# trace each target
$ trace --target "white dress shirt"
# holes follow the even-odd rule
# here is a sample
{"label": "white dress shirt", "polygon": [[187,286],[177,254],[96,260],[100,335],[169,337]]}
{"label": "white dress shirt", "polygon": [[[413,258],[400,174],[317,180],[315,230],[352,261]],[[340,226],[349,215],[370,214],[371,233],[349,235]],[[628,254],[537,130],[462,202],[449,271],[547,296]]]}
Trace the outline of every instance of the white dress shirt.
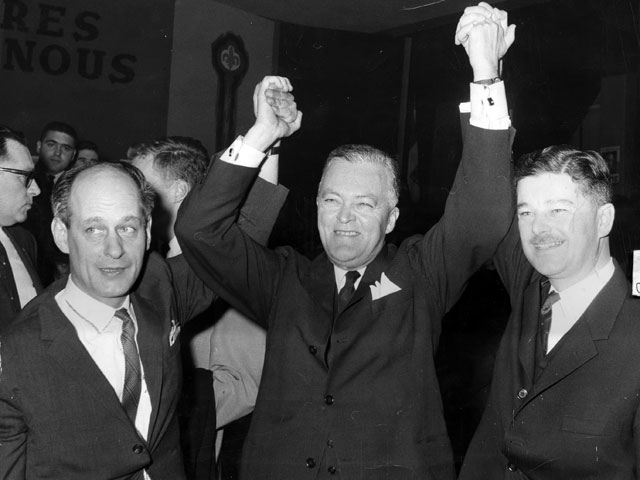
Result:
{"label": "white dress shirt", "polygon": [[[126,308],[134,323],[135,327],[137,346],[138,325],[133,307],[128,295],[120,307],[115,309],[93,298],[78,288],[69,275],[66,287],[55,296],[57,304],[76,330],[79,339],[93,360],[111,385],[118,399],[122,402],[125,372],[125,360],[123,348],[121,341],[122,327],[122,322],[114,316],[115,311],[122,307]],[[152,408],[145,378],[144,367],[141,363],[141,393],[135,421],[136,428],[141,436],[146,440],[148,433]],[[150,479],[145,470],[145,478]]]}
{"label": "white dress shirt", "polygon": [[3,230],[4,229],[0,228],[0,242],[3,246],[6,252],[12,272],[14,280],[19,297],[20,304],[22,309],[32,299],[36,296],[36,291],[31,277],[16,249],[13,243]]}
{"label": "white dress shirt", "polygon": [[[344,270],[334,265],[334,272],[337,289],[337,292],[339,292],[345,284],[346,280],[346,274],[349,272],[346,270]],[[365,269],[366,271],[366,266],[356,270],[361,274],[354,283],[354,287],[356,291],[364,275]]]}
{"label": "white dress shirt", "polygon": [[[611,257],[608,262],[600,269],[595,269],[584,279],[559,293],[560,299],[552,305],[552,317],[548,340],[547,352],[551,351],[554,346],[558,343],[579,319],[590,305],[597,295],[612,277],[615,269]],[[556,291],[552,286],[550,291]]]}

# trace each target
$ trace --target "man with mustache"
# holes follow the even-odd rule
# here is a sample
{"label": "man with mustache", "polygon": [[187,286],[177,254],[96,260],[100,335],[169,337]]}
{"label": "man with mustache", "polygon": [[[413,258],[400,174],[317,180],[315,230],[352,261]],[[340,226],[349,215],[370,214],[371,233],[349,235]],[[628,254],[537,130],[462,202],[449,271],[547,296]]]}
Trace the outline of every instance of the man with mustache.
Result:
{"label": "man with mustache", "polygon": [[517,219],[496,254],[495,265],[510,295],[512,313],[497,354],[491,391],[485,412],[467,453],[460,476],[461,480],[534,479],[546,480],[586,478],[608,480],[637,478],[640,456],[640,347],[640,302],[633,298],[625,274],[611,256],[608,236],[614,221],[611,180],[606,163],[598,153],[578,150],[565,146],[555,146],[526,155],[514,166],[517,192]]}
{"label": "man with mustache", "polygon": [[40,190],[34,178],[34,163],[22,137],[8,128],[0,126],[0,333],[15,318],[25,304],[40,292],[42,288],[36,269],[36,243],[34,237],[19,224],[24,222],[35,197],[40,194]]}

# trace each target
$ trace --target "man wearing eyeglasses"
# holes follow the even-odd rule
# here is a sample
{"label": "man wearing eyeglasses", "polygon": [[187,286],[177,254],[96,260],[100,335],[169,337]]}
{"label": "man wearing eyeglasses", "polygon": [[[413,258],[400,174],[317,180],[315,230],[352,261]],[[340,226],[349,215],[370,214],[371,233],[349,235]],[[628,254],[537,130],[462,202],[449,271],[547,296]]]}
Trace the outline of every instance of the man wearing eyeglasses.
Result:
{"label": "man wearing eyeglasses", "polygon": [[36,269],[36,243],[34,237],[21,225],[26,219],[34,198],[40,194],[40,189],[34,178],[34,164],[29,151],[20,135],[0,126],[0,333],[17,315],[25,304],[43,290]]}
{"label": "man wearing eyeglasses", "polygon": [[69,124],[58,121],[54,121],[46,124],[41,132],[40,139],[36,145],[38,156],[38,162],[36,166],[36,180],[43,193],[35,200],[34,207],[30,212],[25,226],[35,235],[40,253],[38,260],[38,272],[44,285],[48,285],[56,278],[63,276],[68,271],[68,258],[58,250],[53,240],[50,227],[53,216],[50,199],[54,183],[60,175],[72,165],[75,156],[77,137],[75,129]]}

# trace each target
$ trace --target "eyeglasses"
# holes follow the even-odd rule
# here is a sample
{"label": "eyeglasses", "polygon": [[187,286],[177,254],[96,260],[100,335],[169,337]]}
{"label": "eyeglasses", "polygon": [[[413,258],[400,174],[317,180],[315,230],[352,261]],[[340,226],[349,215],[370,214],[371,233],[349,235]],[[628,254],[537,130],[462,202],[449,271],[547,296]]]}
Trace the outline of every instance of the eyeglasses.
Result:
{"label": "eyeglasses", "polygon": [[25,187],[28,188],[30,187],[35,177],[35,170],[31,170],[29,171],[17,169],[8,168],[0,167],[0,171],[4,171],[10,173],[23,176],[25,177]]}

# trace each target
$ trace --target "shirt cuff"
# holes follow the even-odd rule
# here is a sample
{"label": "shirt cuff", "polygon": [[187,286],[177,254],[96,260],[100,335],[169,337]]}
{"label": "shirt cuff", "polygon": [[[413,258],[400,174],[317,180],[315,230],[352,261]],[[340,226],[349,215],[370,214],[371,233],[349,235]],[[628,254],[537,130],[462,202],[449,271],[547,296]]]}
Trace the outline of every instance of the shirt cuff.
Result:
{"label": "shirt cuff", "polygon": [[504,82],[500,81],[491,85],[470,84],[470,102],[460,104],[460,113],[470,113],[470,124],[479,128],[498,130],[508,129],[511,125],[505,93]]}
{"label": "shirt cuff", "polygon": [[244,144],[244,139],[242,135],[240,135],[235,140],[225,151],[220,158],[223,161],[245,167],[258,168],[264,159],[265,157],[265,153],[254,148],[247,144]]}

